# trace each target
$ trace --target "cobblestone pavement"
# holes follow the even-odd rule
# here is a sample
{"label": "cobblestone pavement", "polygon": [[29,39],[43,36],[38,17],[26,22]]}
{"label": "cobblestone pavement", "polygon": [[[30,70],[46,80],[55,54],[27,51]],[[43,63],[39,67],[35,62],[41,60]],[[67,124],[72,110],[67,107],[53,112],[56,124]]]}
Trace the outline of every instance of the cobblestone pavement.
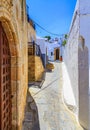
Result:
{"label": "cobblestone pavement", "polygon": [[70,111],[68,109],[63,102],[62,93],[62,70],[61,65],[63,65],[59,62],[54,62],[55,68],[53,71],[54,72],[47,72],[46,75],[46,79],[41,89],[32,87],[30,88],[29,89],[30,92],[37,105],[38,111],[39,120],[40,130],[83,130],[79,124],[76,120],[76,119],[73,113]]}

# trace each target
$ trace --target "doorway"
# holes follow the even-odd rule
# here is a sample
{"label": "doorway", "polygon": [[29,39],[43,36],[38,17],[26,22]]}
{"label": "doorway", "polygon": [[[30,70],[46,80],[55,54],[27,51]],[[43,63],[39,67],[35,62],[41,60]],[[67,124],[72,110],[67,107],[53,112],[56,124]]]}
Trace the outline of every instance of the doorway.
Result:
{"label": "doorway", "polygon": [[56,50],[55,48],[55,60],[59,60],[59,51],[60,51],[58,47]]}
{"label": "doorway", "polygon": [[11,130],[11,119],[12,115],[11,110],[12,107],[11,102],[11,58],[10,54],[9,43],[8,41],[5,33],[1,23],[0,24],[0,130]]}

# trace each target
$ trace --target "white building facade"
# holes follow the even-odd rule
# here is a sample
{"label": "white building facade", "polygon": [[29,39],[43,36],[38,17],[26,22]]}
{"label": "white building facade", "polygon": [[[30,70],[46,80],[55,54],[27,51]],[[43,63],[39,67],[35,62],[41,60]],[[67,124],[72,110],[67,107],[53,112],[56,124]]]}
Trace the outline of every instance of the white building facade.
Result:
{"label": "white building facade", "polygon": [[51,61],[60,60],[60,58],[62,55],[62,50],[61,41],[59,40],[55,41],[57,40],[53,40],[48,42],[47,43],[47,50],[48,60]]}
{"label": "white building facade", "polygon": [[62,49],[61,42],[59,40],[55,41],[54,39],[49,41],[48,42],[47,38],[37,37],[36,40],[36,44],[40,46],[40,48],[41,52],[44,65],[45,67],[46,65],[48,62],[48,61],[52,61],[59,60],[62,55]]}
{"label": "white building facade", "polygon": [[46,67],[47,61],[47,41],[46,43],[47,39],[45,38],[37,37],[36,40],[36,44],[39,45],[41,53],[41,57],[43,62],[44,67]]}
{"label": "white building facade", "polygon": [[67,104],[73,106],[76,116],[80,123],[85,129],[90,130],[90,125],[89,127],[90,121],[90,102],[89,98],[90,92],[89,94],[90,84],[90,35],[89,37],[90,33],[90,0],[77,0],[77,3],[72,21],[71,27],[70,29],[68,41],[64,51],[64,55],[63,72],[63,83],[64,81],[63,88],[64,88],[63,91],[64,99],[66,103]]}
{"label": "white building facade", "polygon": [[[47,48],[48,60],[52,61],[59,60],[59,59],[61,55],[61,45],[57,42],[52,42],[54,43],[49,43],[47,44]],[[55,53],[55,51],[56,51],[56,52]],[[55,54],[56,53],[58,54]],[[55,56],[56,55],[58,56]]]}

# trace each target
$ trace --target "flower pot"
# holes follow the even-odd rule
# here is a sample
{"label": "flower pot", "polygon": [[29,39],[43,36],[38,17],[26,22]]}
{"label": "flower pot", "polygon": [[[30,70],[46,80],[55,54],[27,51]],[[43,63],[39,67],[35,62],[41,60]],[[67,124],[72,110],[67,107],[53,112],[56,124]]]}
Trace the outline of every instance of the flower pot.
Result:
{"label": "flower pot", "polygon": [[62,61],[63,60],[61,55],[60,57],[60,61]]}

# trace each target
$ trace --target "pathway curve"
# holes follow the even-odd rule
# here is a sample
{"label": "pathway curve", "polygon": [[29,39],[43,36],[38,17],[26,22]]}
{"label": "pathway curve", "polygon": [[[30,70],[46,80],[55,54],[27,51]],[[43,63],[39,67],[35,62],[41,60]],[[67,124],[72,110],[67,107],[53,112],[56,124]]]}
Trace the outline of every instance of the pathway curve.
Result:
{"label": "pathway curve", "polygon": [[66,106],[64,104],[62,98],[62,67],[61,69],[62,64],[59,62],[54,62],[55,68],[53,72],[47,72],[46,75],[46,79],[41,89],[32,87],[30,88],[29,89],[30,92],[37,105],[38,110],[39,120],[40,130],[83,130],[80,126],[72,112],[68,110]]}

